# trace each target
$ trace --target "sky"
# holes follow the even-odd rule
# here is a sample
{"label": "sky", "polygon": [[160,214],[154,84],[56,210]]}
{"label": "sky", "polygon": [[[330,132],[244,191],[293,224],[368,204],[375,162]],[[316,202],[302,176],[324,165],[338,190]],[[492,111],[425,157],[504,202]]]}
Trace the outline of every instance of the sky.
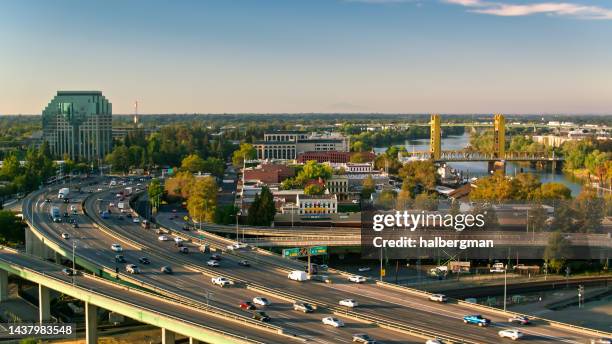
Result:
{"label": "sky", "polygon": [[308,113],[312,112],[403,113],[447,113],[612,114],[612,0],[200,0],[196,1],[128,0],[80,1],[76,0],[0,1],[0,114],[39,114],[58,90],[101,90],[113,104],[113,113],[133,113],[134,100],[139,100],[139,113]]}

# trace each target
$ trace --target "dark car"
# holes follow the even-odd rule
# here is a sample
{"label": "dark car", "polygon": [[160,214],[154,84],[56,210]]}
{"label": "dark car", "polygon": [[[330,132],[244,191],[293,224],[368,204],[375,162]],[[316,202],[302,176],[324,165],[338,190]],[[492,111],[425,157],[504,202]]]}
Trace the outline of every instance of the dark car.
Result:
{"label": "dark car", "polygon": [[248,267],[250,266],[250,263],[246,260],[241,260],[237,263],[241,266]]}
{"label": "dark car", "polygon": [[243,310],[255,310],[256,308],[256,306],[250,301],[247,301],[240,303],[239,307]]}
{"label": "dark car", "polygon": [[253,319],[264,322],[269,322],[271,319],[265,312],[261,311],[257,311],[253,312]]}
{"label": "dark car", "polygon": [[63,270],[62,268],[62,273],[68,276],[73,276],[77,274],[70,268],[64,268]]}
{"label": "dark car", "polygon": [[73,222],[73,228],[79,228],[79,226],[77,222]]}
{"label": "dark car", "polygon": [[187,225],[184,225],[182,228],[182,230],[187,231],[191,230],[189,229],[191,228]]}
{"label": "dark car", "polygon": [[525,316],[518,315],[510,318],[509,317],[509,322],[512,323],[517,323],[522,325],[526,325],[530,324],[530,320],[529,318]]}
{"label": "dark car", "polygon": [[211,256],[212,261],[213,260],[217,260],[217,261],[221,260],[221,255],[217,253],[213,254]]}
{"label": "dark car", "polygon": [[182,246],[179,248],[179,252],[182,253],[186,254],[189,253],[189,249],[186,247]]}
{"label": "dark car", "polygon": [[115,257],[115,261],[118,263],[125,263],[126,261],[123,255],[116,255]]}
{"label": "dark car", "polygon": [[141,264],[146,265],[150,264],[150,260],[146,257],[142,257],[138,259]]}
{"label": "dark car", "polygon": [[168,274],[172,274],[173,272],[172,268],[169,266],[162,266],[160,270],[163,273]]}

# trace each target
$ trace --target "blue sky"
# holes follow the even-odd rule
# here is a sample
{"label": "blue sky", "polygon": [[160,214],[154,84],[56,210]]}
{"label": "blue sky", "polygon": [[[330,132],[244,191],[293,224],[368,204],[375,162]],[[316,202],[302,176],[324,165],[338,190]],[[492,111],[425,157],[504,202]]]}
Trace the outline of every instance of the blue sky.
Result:
{"label": "blue sky", "polygon": [[113,104],[115,113],[130,113],[137,98],[142,113],[313,112],[468,113],[612,113],[612,2],[590,0],[374,0],[276,0],[127,1],[26,0],[1,2],[0,11],[0,113],[39,113],[57,90],[89,89],[102,90]]}

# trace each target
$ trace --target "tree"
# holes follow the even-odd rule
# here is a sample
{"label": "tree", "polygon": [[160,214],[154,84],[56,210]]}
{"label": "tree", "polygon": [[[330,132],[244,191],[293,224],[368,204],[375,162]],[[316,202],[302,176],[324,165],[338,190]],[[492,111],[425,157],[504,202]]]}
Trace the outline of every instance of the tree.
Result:
{"label": "tree", "polygon": [[481,178],[475,183],[475,187],[470,192],[470,200],[501,202],[505,200],[511,199],[515,190],[511,181],[500,172],[496,172],[491,176]]}
{"label": "tree", "polygon": [[192,173],[184,171],[180,171],[174,176],[166,180],[165,185],[165,190],[168,196],[173,198],[182,199],[188,199],[192,187],[195,181],[195,178]]}
{"label": "tree", "polygon": [[273,196],[268,187],[263,185],[261,193],[256,195],[254,202],[250,206],[248,210],[247,223],[251,225],[265,226],[269,226],[273,222],[276,212]]}
{"label": "tree", "polygon": [[2,210],[0,213],[0,241],[2,244],[13,243],[17,243],[24,242],[25,240],[24,224],[20,220],[12,211],[8,211]]}
{"label": "tree", "polygon": [[187,208],[191,218],[199,222],[212,222],[216,211],[217,189],[216,183],[213,177],[206,177],[197,178],[190,191],[188,200],[187,201]]}
{"label": "tree", "polygon": [[213,175],[218,177],[222,177],[224,173],[225,169],[225,165],[223,160],[215,157],[209,157],[204,161],[203,172],[212,174]]}
{"label": "tree", "polygon": [[550,183],[545,183],[541,185],[539,192],[539,199],[544,200],[567,200],[571,199],[571,191],[568,187],[560,183],[552,182]]}
{"label": "tree", "polygon": [[574,212],[576,220],[576,228],[579,232],[586,233],[593,233],[600,232],[602,223],[605,213],[605,204],[604,199],[598,196],[595,190],[586,187],[578,196],[573,203]]}
{"label": "tree", "polygon": [[301,171],[299,171],[296,177],[296,180],[304,185],[307,181],[320,178],[325,180],[330,179],[333,173],[333,169],[327,164],[320,164],[313,160],[304,163]]}
{"label": "tree", "polygon": [[402,188],[405,190],[410,192],[412,197],[414,197],[418,194],[426,190],[431,190],[435,188],[436,182],[436,169],[433,161],[415,161],[409,162],[403,165],[399,172],[400,177],[403,178],[403,183]]}
{"label": "tree", "polygon": [[153,179],[149,185],[148,190],[148,195],[149,201],[152,207],[156,209],[158,209],[161,203],[161,199],[163,195],[164,191],[164,190],[159,180],[160,179]]}
{"label": "tree", "polygon": [[205,161],[201,157],[196,154],[190,154],[182,160],[181,165],[181,170],[186,171],[193,173],[202,172],[205,170]]}
{"label": "tree", "polygon": [[242,168],[245,158],[247,160],[255,159],[257,157],[257,153],[255,149],[252,144],[246,143],[242,143],[238,150],[234,151],[232,155],[232,162],[235,167]]}
{"label": "tree", "polygon": [[362,183],[362,187],[361,196],[364,199],[368,199],[372,196],[370,195],[375,192],[375,183],[372,177],[368,175],[367,177],[363,179]]}
{"label": "tree", "polygon": [[117,172],[128,173],[130,166],[130,154],[128,149],[125,145],[121,145],[115,147],[111,153],[107,155],[105,159],[108,164],[110,164],[113,171]]}
{"label": "tree", "polygon": [[313,184],[306,186],[304,189],[304,194],[309,195],[320,195],[324,194],[325,190],[326,189],[322,186],[318,184]]}
{"label": "tree", "polygon": [[18,157],[14,154],[10,154],[4,159],[2,169],[0,170],[0,174],[4,180],[12,180],[16,177],[22,173],[22,168],[19,161]]}
{"label": "tree", "polygon": [[539,178],[535,175],[530,173],[520,173],[511,181],[512,193],[511,198],[518,200],[530,200],[534,199],[538,197],[538,191],[542,185]]}
{"label": "tree", "polygon": [[568,241],[560,231],[554,231],[549,237],[548,243],[546,247],[545,247],[543,259],[547,262],[548,267],[558,273],[565,264],[568,257],[569,245]]}
{"label": "tree", "polygon": [[236,215],[240,209],[232,205],[225,205],[222,207],[217,207],[215,214],[214,222],[217,224],[228,225],[236,223]]}

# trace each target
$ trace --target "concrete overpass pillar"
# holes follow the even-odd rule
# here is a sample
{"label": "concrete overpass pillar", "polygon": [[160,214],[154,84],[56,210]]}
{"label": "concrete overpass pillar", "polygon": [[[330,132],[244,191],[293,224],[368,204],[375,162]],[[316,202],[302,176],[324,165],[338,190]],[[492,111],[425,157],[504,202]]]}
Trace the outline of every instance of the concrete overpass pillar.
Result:
{"label": "concrete overpass pillar", "polygon": [[189,340],[189,344],[200,344],[200,341],[196,339],[190,337]]}
{"label": "concrete overpass pillar", "polygon": [[42,322],[48,322],[51,320],[50,303],[50,289],[40,284],[39,285],[39,320],[42,324]]}
{"label": "concrete overpass pillar", "polygon": [[97,330],[98,320],[97,313],[98,307],[89,303],[90,302],[85,302],[85,309],[86,331],[86,344],[97,344],[98,339],[98,335]]}
{"label": "concrete overpass pillar", "polygon": [[8,299],[8,272],[3,270],[0,270],[0,302],[4,301]]}
{"label": "concrete overpass pillar", "polygon": [[175,333],[171,331],[164,328],[162,328],[162,344],[175,344]]}

